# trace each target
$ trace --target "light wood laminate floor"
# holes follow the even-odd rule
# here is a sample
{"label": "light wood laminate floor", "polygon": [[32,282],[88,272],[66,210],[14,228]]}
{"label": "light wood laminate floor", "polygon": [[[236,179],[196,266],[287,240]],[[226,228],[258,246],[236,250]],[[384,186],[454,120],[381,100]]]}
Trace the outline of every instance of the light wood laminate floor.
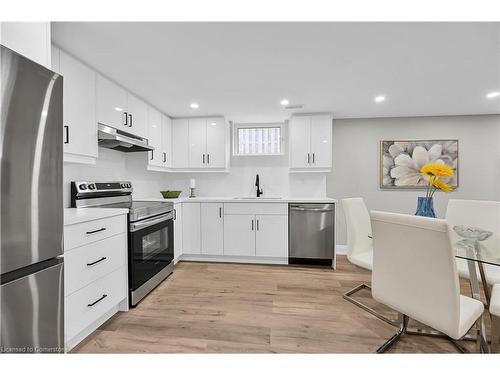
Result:
{"label": "light wood laminate floor", "polygon": [[[339,256],[337,270],[322,268],[213,263],[180,262],[176,265],[174,273],[143,300],[135,309],[117,314],[76,347],[73,352],[86,353],[372,353],[397,330],[343,299],[343,293],[362,282],[370,282],[370,273],[348,263],[344,256]],[[416,336],[405,336],[389,351],[404,353],[457,353],[455,347],[445,339]],[[372,300],[368,292],[361,292],[354,296],[382,311],[389,311]],[[462,293],[470,295],[466,282],[462,282]],[[469,348],[474,349],[473,344],[467,343]],[[410,321],[410,326],[415,325],[415,321]]]}

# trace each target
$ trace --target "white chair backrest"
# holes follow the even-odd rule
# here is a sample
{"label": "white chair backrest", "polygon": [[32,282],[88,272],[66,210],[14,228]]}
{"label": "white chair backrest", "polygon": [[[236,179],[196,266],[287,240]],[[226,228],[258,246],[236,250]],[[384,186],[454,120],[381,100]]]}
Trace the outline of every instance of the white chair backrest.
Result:
{"label": "white chair backrest", "polygon": [[355,254],[372,251],[372,241],[370,237],[372,233],[369,213],[364,202],[363,198],[347,198],[342,200],[342,205],[345,217],[347,233],[347,255],[348,259]]}
{"label": "white chair backrest", "polygon": [[490,231],[494,234],[489,238],[480,243],[487,247],[492,247],[496,249],[500,246],[500,202],[492,201],[467,200],[457,199],[449,199],[446,213],[446,219],[450,228],[450,236],[453,246],[460,238],[453,229],[454,226],[461,225],[479,228]]}
{"label": "white chair backrest", "polygon": [[371,211],[371,220],[373,235],[372,295],[378,301],[412,318],[454,337],[458,335],[460,315],[460,292],[454,252],[450,244],[448,226],[445,220],[377,211]]}

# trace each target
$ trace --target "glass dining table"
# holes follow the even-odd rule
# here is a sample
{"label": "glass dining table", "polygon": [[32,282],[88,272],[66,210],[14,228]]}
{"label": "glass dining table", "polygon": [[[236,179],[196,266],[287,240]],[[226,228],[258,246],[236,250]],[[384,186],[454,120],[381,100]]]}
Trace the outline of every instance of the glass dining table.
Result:
{"label": "glass dining table", "polygon": [[[460,225],[457,225],[452,228],[455,235],[452,241],[455,241],[456,258],[467,260],[467,266],[469,273],[469,280],[471,289],[472,297],[481,301],[481,284],[483,290],[486,310],[489,306],[491,297],[491,291],[488,280],[500,280],[500,244],[493,232],[479,228]],[[484,323],[483,324],[483,336],[481,342],[482,349],[488,351],[488,346],[485,334]]]}

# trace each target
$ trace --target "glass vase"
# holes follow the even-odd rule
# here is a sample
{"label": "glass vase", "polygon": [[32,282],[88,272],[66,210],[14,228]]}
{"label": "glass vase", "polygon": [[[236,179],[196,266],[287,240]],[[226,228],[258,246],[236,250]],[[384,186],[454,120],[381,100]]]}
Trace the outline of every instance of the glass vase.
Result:
{"label": "glass vase", "polygon": [[433,198],[431,197],[418,197],[418,201],[417,208],[415,215],[420,216],[436,218],[436,215],[433,206]]}

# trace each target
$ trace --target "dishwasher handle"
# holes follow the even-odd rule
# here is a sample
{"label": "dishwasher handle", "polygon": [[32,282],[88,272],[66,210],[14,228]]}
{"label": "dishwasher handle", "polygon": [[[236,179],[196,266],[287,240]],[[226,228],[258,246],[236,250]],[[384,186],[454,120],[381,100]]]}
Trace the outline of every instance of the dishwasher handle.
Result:
{"label": "dishwasher handle", "polygon": [[333,212],[334,210],[333,208],[329,209],[319,208],[309,208],[297,206],[292,206],[291,205],[290,210],[295,211],[299,211],[318,212]]}

